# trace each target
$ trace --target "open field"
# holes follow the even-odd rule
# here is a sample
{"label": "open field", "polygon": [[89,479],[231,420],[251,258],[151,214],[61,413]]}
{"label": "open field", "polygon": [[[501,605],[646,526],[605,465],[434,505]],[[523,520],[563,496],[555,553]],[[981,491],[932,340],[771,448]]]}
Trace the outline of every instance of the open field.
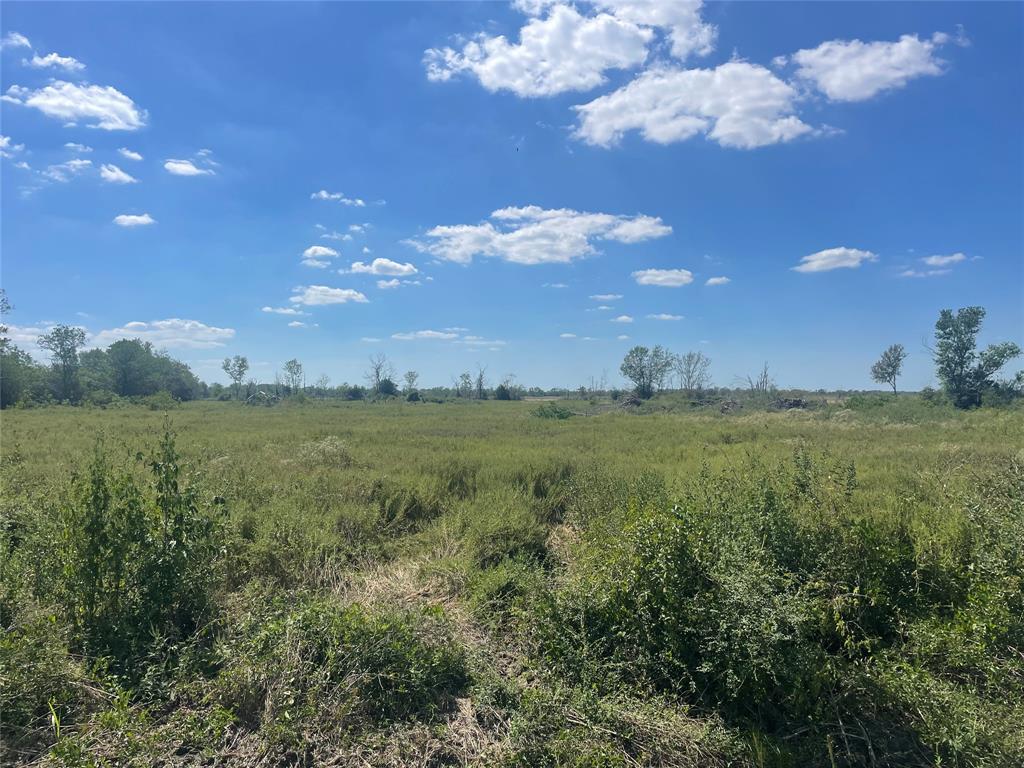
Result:
{"label": "open field", "polygon": [[14,410],[2,414],[0,711],[4,762],[80,765],[328,765],[1015,766],[1024,759],[1024,411],[930,407],[912,397],[865,410],[608,413],[562,419],[538,418],[536,402],[286,404],[268,409],[214,401],[189,403],[167,415],[138,407]]}

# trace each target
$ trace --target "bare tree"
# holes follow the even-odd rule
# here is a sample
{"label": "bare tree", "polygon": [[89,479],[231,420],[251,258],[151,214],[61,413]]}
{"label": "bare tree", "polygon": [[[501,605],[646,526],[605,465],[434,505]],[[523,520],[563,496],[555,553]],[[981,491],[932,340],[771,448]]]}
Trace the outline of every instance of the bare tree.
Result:
{"label": "bare tree", "polygon": [[405,383],[405,391],[408,393],[416,390],[419,376],[418,372],[411,370],[407,370],[403,376]]}
{"label": "bare tree", "polygon": [[769,373],[769,366],[766,361],[756,379],[748,375],[746,379],[749,391],[755,395],[767,395],[776,389],[776,385]]}
{"label": "bare tree", "polygon": [[486,366],[481,366],[478,362],[477,367],[477,373],[475,381],[475,392],[476,398],[482,400],[487,398],[486,387],[486,382],[485,375],[487,370]]}
{"label": "bare tree", "polygon": [[315,382],[314,386],[318,397],[326,397],[326,390],[328,389],[330,382],[329,376],[325,374],[321,374]]}
{"label": "bare tree", "polygon": [[364,376],[369,386],[375,394],[379,394],[381,390],[381,385],[384,380],[393,380],[394,376],[394,368],[386,356],[382,353],[370,357],[369,362],[370,366],[367,370]]}
{"label": "bare tree", "polygon": [[690,351],[683,355],[677,356],[674,362],[674,367],[679,379],[680,388],[690,395],[700,392],[710,384],[710,369],[711,359],[701,352]]}

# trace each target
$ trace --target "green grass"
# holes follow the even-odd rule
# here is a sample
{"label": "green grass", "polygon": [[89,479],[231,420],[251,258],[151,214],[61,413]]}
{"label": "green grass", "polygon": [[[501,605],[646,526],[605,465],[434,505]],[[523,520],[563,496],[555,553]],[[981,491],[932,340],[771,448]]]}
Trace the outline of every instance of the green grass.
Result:
{"label": "green grass", "polygon": [[584,402],[558,403],[572,417],[539,417],[536,402],[288,403],[270,409],[215,402],[188,403],[170,413],[175,445],[161,444],[166,415],[143,407],[100,409],[54,407],[3,412],[0,460],[0,727],[4,761],[83,765],[218,760],[227,764],[688,766],[1019,765],[1024,747],[1017,724],[1024,716],[1024,411],[985,409],[962,413],[910,397],[853,400],[805,411],[767,412],[748,408],[729,414],[668,396],[634,410]]}

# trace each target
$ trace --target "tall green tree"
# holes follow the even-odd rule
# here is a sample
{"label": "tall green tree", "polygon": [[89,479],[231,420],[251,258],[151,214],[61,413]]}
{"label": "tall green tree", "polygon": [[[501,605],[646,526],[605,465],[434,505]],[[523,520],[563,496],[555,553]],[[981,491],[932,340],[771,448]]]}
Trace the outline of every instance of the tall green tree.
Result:
{"label": "tall green tree", "polygon": [[634,383],[637,396],[644,399],[649,398],[653,395],[656,389],[661,387],[673,366],[675,358],[668,350],[658,345],[651,349],[643,346],[636,346],[628,351],[620,367],[621,373]]}
{"label": "tall green tree", "polygon": [[875,382],[888,384],[893,388],[893,393],[897,394],[897,378],[901,374],[903,362],[908,355],[904,348],[901,344],[893,344],[883,352],[879,360],[874,363],[871,369],[871,376]]}
{"label": "tall green tree", "polygon": [[995,385],[993,377],[1005,363],[1021,354],[1021,349],[1016,343],[1008,342],[990,345],[979,353],[976,349],[976,340],[986,313],[980,305],[958,309],[955,314],[951,309],[943,309],[935,326],[936,340],[934,355],[938,376],[946,392],[957,407],[964,408],[974,407],[980,404],[984,392]]}
{"label": "tall green tree", "polygon": [[78,350],[85,345],[85,333],[83,329],[64,325],[57,325],[38,339],[37,343],[39,347],[50,352],[52,365],[55,375],[55,390],[59,400],[77,401],[79,394],[78,375],[79,361]]}
{"label": "tall green tree", "polygon": [[222,368],[233,382],[236,394],[236,399],[240,399],[241,395],[241,384],[249,368],[249,363],[247,357],[236,355],[232,358],[225,358],[222,364]]}

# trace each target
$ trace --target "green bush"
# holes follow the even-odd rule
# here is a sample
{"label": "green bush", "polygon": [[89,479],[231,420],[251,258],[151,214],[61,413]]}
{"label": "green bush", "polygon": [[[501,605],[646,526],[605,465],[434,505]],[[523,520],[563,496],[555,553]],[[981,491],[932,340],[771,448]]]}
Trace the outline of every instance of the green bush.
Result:
{"label": "green bush", "polygon": [[553,402],[548,402],[538,406],[532,413],[535,417],[545,419],[565,420],[570,418],[575,414],[570,409]]}

